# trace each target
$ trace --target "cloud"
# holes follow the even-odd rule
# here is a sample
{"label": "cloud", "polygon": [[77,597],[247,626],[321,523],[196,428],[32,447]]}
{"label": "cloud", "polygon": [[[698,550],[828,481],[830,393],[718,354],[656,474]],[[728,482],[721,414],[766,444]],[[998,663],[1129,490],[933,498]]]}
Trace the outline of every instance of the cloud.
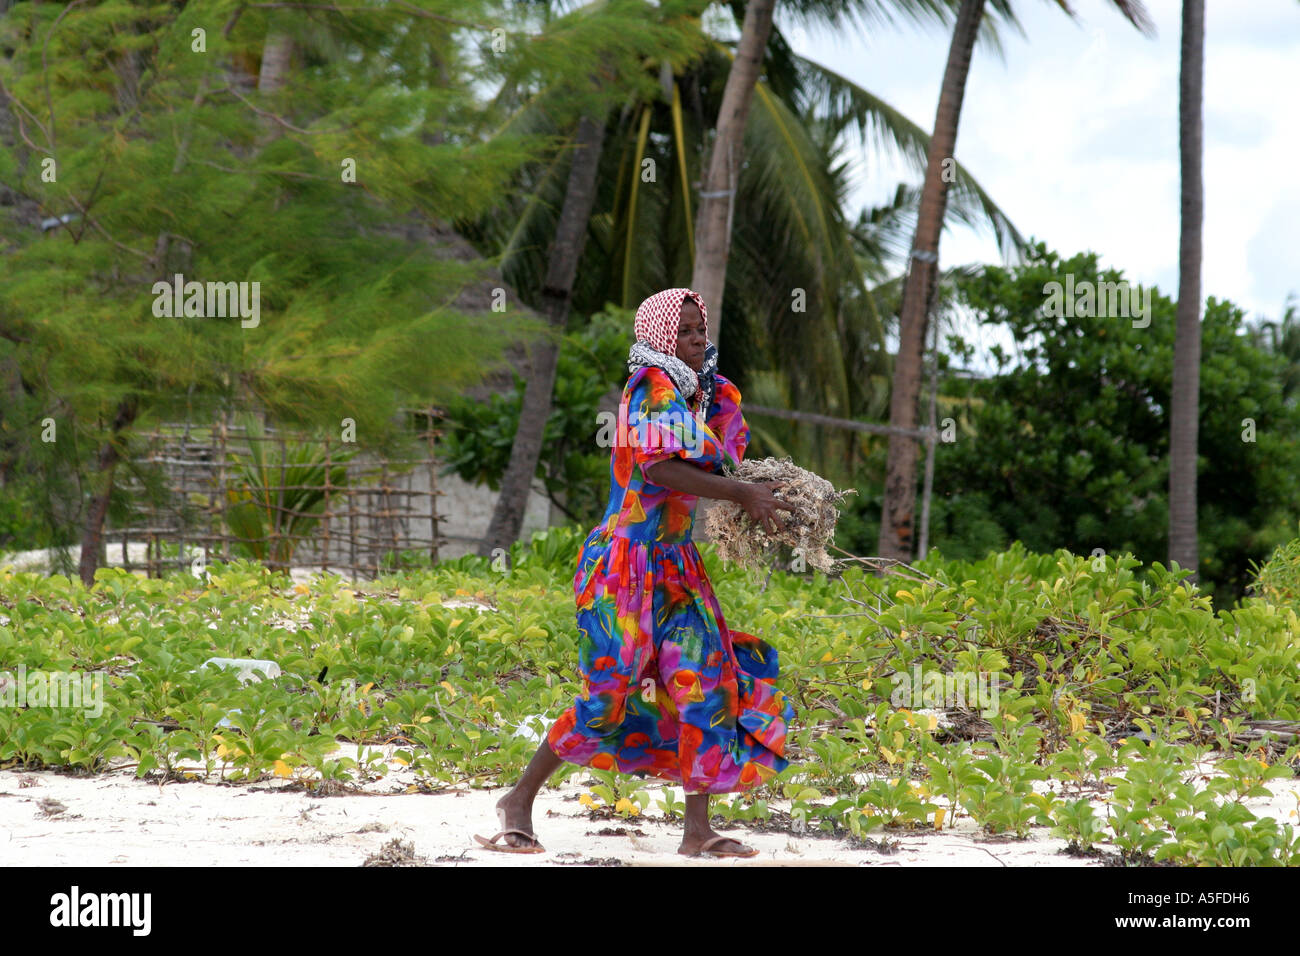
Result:
{"label": "cloud", "polygon": [[1272,309],[1264,312],[1272,318],[1279,318],[1288,293],[1300,295],[1300,230],[1300,196],[1293,196],[1274,205],[1247,244],[1246,257],[1252,285],[1253,298],[1263,303],[1272,303]]}
{"label": "cloud", "polygon": [[[1004,30],[1005,62],[977,48],[967,86],[956,154],[1025,234],[1036,236],[1066,255],[1091,249],[1135,282],[1152,283],[1176,296],[1179,234],[1178,76],[1181,23],[1180,0],[1146,0],[1158,30],[1156,40],[1144,38],[1105,3],[1081,10],[1075,22],[1047,3],[1017,10],[1028,38]],[[1294,99],[1300,87],[1300,5],[1293,0],[1253,0],[1213,6],[1207,16],[1204,121],[1204,294],[1227,298],[1250,311],[1276,315],[1287,291],[1300,286],[1300,162],[1300,131]],[[939,30],[880,30],[864,37],[808,38],[795,48],[855,80],[926,128],[932,126],[949,38]],[[859,207],[884,202],[900,179],[915,183],[921,178],[892,157],[874,157],[861,165],[853,200]],[[991,236],[964,229],[945,232],[940,252],[944,264],[999,260]]]}

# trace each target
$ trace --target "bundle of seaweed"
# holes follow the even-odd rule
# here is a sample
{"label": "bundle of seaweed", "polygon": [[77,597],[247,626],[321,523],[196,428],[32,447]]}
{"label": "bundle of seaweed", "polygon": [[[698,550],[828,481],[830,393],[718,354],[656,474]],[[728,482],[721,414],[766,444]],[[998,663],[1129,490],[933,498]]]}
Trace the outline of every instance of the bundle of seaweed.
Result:
{"label": "bundle of seaweed", "polygon": [[837,504],[856,489],[837,491],[829,481],[794,464],[789,458],[777,459],[769,457],[761,460],[745,460],[736,469],[726,469],[726,476],[749,482],[782,481],[784,486],[773,490],[774,497],[793,505],[794,512],[778,511],[783,528],[772,535],[752,520],[737,502],[720,502],[709,510],[706,520],[707,531],[721,559],[756,569],[768,567],[772,557],[782,545],[787,546],[808,565],[829,574],[839,573],[840,564],[828,554],[826,548],[834,543],[835,528],[839,517]]}

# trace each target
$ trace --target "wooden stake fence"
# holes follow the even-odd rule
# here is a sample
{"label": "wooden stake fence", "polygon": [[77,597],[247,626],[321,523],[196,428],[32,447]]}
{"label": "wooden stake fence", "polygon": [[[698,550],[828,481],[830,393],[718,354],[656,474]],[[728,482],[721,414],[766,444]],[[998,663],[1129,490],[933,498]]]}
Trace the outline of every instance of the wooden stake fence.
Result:
{"label": "wooden stake fence", "polygon": [[[223,419],[201,428],[189,423],[168,423],[138,436],[145,450],[132,456],[137,466],[161,468],[171,501],[160,505],[146,503],[141,483],[125,480],[122,491],[132,499],[139,517],[128,526],[106,528],[106,539],[121,544],[123,568],[156,577],[168,569],[189,569],[201,556],[204,563],[248,555],[248,542],[233,533],[228,520],[233,496],[253,491],[263,523],[264,564],[287,572],[290,565],[340,571],[373,578],[386,570],[439,560],[439,550],[448,540],[440,536],[435,441],[439,433],[436,410],[426,409],[427,428],[411,435],[414,448],[422,437],[425,457],[391,458],[363,451],[340,463],[337,438],[268,428],[260,438]],[[289,443],[321,446],[316,460],[324,466],[322,484],[288,484]],[[262,485],[247,485],[237,467],[240,461],[249,462],[252,442],[263,442],[268,450]],[[301,511],[285,506],[286,491],[319,491],[321,502]],[[133,558],[128,543],[144,546],[143,561]],[[315,522],[299,532],[293,529],[295,519]],[[277,544],[286,551],[287,561],[276,559]],[[346,478],[338,483],[333,472],[342,467]]]}

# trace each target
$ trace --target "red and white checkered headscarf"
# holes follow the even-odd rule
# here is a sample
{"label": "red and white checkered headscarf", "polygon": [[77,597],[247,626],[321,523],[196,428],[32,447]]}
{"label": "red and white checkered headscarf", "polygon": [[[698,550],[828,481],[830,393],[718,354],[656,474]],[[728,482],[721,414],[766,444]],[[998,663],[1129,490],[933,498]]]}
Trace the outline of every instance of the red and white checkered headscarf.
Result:
{"label": "red and white checkered headscarf", "polygon": [[643,301],[636,312],[634,327],[636,339],[669,356],[675,356],[682,305],[688,295],[695,301],[707,326],[707,313],[705,304],[698,294],[687,288],[670,288],[654,294]]}
{"label": "red and white checkered headscarf", "polygon": [[706,339],[703,367],[698,372],[676,356],[677,339],[681,318],[681,308],[688,296],[696,303],[707,328],[707,312],[704,302],[698,294],[687,288],[672,288],[657,293],[644,300],[637,311],[634,324],[636,340],[629,352],[628,368],[630,373],[641,367],[652,365],[662,368],[697,411],[705,415],[712,403],[716,391],[717,347]]}

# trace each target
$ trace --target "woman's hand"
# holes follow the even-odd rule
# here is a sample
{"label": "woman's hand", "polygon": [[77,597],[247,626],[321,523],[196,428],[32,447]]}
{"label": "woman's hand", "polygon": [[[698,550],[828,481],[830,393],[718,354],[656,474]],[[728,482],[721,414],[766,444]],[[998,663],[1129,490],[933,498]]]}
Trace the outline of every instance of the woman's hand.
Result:
{"label": "woman's hand", "polygon": [[736,500],[754,522],[772,534],[782,529],[788,520],[777,514],[777,509],[794,512],[794,506],[775,497],[773,493],[773,489],[785,486],[785,482],[777,480],[753,483],[744,482]]}

